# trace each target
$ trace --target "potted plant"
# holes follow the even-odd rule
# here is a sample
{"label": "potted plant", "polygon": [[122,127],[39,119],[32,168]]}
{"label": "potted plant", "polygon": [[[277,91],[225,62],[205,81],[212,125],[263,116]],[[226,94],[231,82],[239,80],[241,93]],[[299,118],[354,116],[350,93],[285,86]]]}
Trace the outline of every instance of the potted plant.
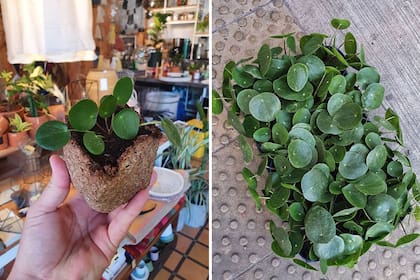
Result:
{"label": "potted plant", "polygon": [[43,112],[48,112],[47,105],[45,101],[46,95],[50,93],[60,99],[64,104],[64,98],[58,88],[53,82],[49,74],[45,74],[41,66],[35,66],[35,62],[24,66],[23,72],[22,76],[16,79],[12,79],[12,73],[3,72],[2,76],[6,81],[6,88],[11,100],[12,99],[22,99],[27,102],[25,104],[30,108],[24,116],[25,121],[32,123],[32,129],[28,132],[32,139],[34,139],[37,128],[43,123],[47,121],[49,117]]}
{"label": "potted plant", "polygon": [[208,206],[209,184],[208,180],[202,175],[197,176],[193,176],[190,180],[191,185],[186,192],[186,202],[187,216],[184,224],[194,228],[201,227],[206,223],[208,212]]}
{"label": "potted plant", "polygon": [[167,17],[171,14],[159,13],[160,12],[153,14],[153,22],[149,28],[147,29],[147,33],[149,36],[149,38],[152,42],[155,49],[155,50],[156,51],[151,53],[150,58],[148,64],[149,67],[156,67],[157,64],[160,64],[162,53],[160,52],[162,45],[163,44],[165,40],[162,38],[163,32],[166,27]]}
{"label": "potted plant", "polygon": [[57,150],[63,148],[64,158],[67,164],[72,182],[75,187],[85,198],[90,207],[99,212],[110,212],[133,197],[139,190],[147,187],[150,181],[151,176],[161,133],[159,129],[152,123],[141,123],[139,115],[135,110],[126,106],[133,90],[133,81],[126,76],[117,81],[112,94],[103,97],[98,108],[95,102],[89,99],[82,100],[71,107],[68,116],[68,124],[53,119],[40,127],[36,135],[36,141],[42,147],[49,150]]}
{"label": "potted plant", "polygon": [[11,72],[5,71],[1,71],[0,73],[0,77],[3,81],[4,90],[2,90],[2,93],[4,93],[4,96],[0,102],[0,116],[4,116],[6,118],[14,116],[15,113],[19,113],[23,118],[24,112],[24,108],[20,105],[18,96],[9,91],[8,88],[10,88],[10,84],[13,77],[13,73]]}
{"label": "potted plant", "polygon": [[28,136],[28,131],[31,129],[32,125],[31,123],[23,121],[19,114],[15,114],[14,118],[9,118],[9,125],[8,138],[9,146],[16,147],[17,147],[27,142],[29,137]]}
{"label": "potted plant", "polygon": [[[279,256],[292,259],[297,264],[309,269],[317,269],[305,260],[319,261],[320,270],[325,273],[328,267],[342,265],[353,267],[374,243],[381,246],[398,247],[419,237],[417,233],[404,235],[394,244],[382,239],[395,230],[406,216],[414,209],[414,214],[419,221],[420,208],[411,204],[420,201],[420,189],[408,158],[403,151],[403,138],[398,115],[389,107],[383,116],[372,112],[381,106],[385,88],[380,82],[380,75],[375,68],[366,63],[363,45],[358,45],[352,32],[346,32],[343,43],[338,45],[336,35],[331,36],[316,33],[303,36],[298,43],[301,53],[296,48],[297,43],[292,34],[271,36],[284,42],[276,46],[262,45],[255,60],[247,59],[236,63],[231,61],[226,64],[223,76],[222,97],[214,90],[212,95],[213,113],[218,114],[226,107],[229,122],[240,134],[238,138],[246,162],[251,162],[256,155],[260,162],[259,168],[253,171],[245,166],[241,172],[258,209],[264,206],[276,216],[269,224],[272,237],[272,250]],[[337,30],[344,30],[350,26],[350,22],[343,19],[332,19],[331,24]],[[265,185],[261,191],[257,186],[257,177],[265,174]],[[259,151],[254,155],[249,139],[257,144]],[[287,222],[287,226],[279,226],[281,220]],[[295,257],[300,254],[304,259]]]}

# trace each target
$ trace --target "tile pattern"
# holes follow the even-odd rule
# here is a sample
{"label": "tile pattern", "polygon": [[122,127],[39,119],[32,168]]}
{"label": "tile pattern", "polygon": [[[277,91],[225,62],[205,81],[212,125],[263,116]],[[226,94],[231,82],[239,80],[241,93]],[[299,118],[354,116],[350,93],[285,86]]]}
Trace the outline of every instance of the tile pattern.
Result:
{"label": "tile pattern", "polygon": [[176,233],[177,237],[177,243],[175,249],[166,261],[161,267],[156,267],[153,269],[158,269],[159,271],[153,279],[158,280],[205,280],[209,278],[209,238],[208,240],[209,234],[208,223],[202,228],[193,228],[186,226],[181,231]]}
{"label": "tile pattern", "polygon": [[[226,122],[226,111],[220,115],[213,116],[212,129],[213,142],[212,151],[212,172],[213,176],[212,187],[212,247],[213,279],[301,279],[305,280],[316,279],[390,279],[409,280],[420,279],[420,240],[397,249],[389,249],[373,246],[368,253],[361,258],[359,264],[352,269],[343,267],[331,268],[326,276],[316,272],[306,271],[290,261],[279,258],[271,252],[271,237],[267,227],[271,215],[265,211],[257,213],[254,203],[247,192],[241,174],[243,159],[237,140],[237,132]],[[277,42],[267,39],[268,35],[295,32],[298,37],[315,30],[323,31],[328,28],[330,18],[338,14],[345,18],[344,10],[340,10],[341,5],[348,10],[358,28],[363,27],[365,45],[381,43],[378,39],[366,37],[371,30],[388,29],[397,26],[394,18],[386,22],[380,21],[381,15],[364,19],[368,13],[385,13],[387,18],[397,12],[399,17],[406,16],[412,22],[418,22],[420,8],[418,1],[388,1],[385,7],[380,0],[367,1],[358,0],[353,2],[318,0],[311,1],[299,0],[213,0],[212,66],[213,88],[220,92],[224,65],[231,60],[237,61],[244,58],[255,56],[261,43],[267,43],[272,46]],[[404,43],[415,49],[420,44],[418,32],[405,25],[406,33],[402,34],[397,29],[395,34],[412,40]],[[419,226],[407,219],[403,223],[406,233],[420,232]],[[399,95],[394,89],[396,84],[401,84],[401,77],[396,77],[394,86],[388,94],[392,96]],[[393,242],[404,233],[400,228],[388,239]],[[405,60],[420,60],[410,55],[401,55],[398,59]],[[255,160],[247,167],[255,171],[258,164]],[[400,43],[401,38],[396,38],[392,43],[386,35],[388,44]],[[415,170],[419,174],[417,158],[413,158]],[[393,68],[393,64],[389,62],[383,68]],[[391,48],[387,46],[375,46],[375,49]],[[392,77],[389,71],[384,80]],[[363,24],[374,19],[375,23]],[[417,137],[415,132],[408,138]],[[408,85],[415,82],[409,78]],[[378,35],[374,31],[370,36]],[[378,59],[376,63],[385,63]],[[399,104],[407,101],[403,98]],[[323,14],[318,18],[313,15]],[[388,36],[395,36],[390,31]],[[394,45],[395,50],[401,49]],[[419,148],[414,147],[414,153]],[[407,61],[407,65],[414,63]],[[413,94],[418,91],[412,89]]]}

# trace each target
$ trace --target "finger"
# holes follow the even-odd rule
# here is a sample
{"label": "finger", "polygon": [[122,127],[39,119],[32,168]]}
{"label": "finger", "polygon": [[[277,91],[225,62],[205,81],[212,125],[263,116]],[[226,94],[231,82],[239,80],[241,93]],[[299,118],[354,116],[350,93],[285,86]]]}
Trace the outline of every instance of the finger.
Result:
{"label": "finger", "polygon": [[69,188],[70,180],[67,168],[65,162],[60,157],[56,155],[52,155],[50,158],[50,163],[52,171],[52,176],[50,182],[39,199],[34,206],[43,211],[47,212],[54,211],[64,200],[67,196],[69,192]]}
{"label": "finger", "polygon": [[156,182],[157,178],[157,174],[153,171],[151,178],[151,181],[148,188],[140,191],[134,196],[124,208],[119,208],[110,213],[111,220],[109,226],[108,231],[110,239],[112,243],[118,245],[122,240],[125,236],[127,232],[129,227],[133,221],[138,215],[143,208],[145,204],[149,197],[149,191],[151,186]]}

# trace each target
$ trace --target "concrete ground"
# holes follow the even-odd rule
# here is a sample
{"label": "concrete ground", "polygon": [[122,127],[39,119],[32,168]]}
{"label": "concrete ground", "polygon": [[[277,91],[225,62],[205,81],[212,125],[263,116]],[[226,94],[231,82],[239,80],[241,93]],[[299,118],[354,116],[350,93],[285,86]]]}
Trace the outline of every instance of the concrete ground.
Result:
{"label": "concrete ground", "polygon": [[[420,108],[420,0],[354,0],[350,1],[336,0],[270,0],[216,0],[212,2],[213,17],[212,21],[213,63],[213,88],[220,91],[222,74],[225,63],[230,60],[238,61],[243,58],[255,56],[263,41],[273,45],[275,41],[268,39],[269,35],[293,32],[299,37],[306,33],[315,32],[331,34],[330,20],[335,17],[349,19],[352,23],[350,30],[365,48],[367,62],[377,68],[382,76],[381,81],[386,87],[385,107],[392,107],[400,116],[406,144],[415,172],[420,175],[420,144],[419,140]],[[382,247],[374,246],[364,255],[353,269],[343,268],[330,268],[327,275],[303,270],[290,261],[278,258],[270,251],[271,239],[268,229],[270,214],[265,211],[257,214],[253,202],[246,192],[246,186],[242,179],[241,172],[243,164],[242,156],[236,140],[237,134],[226,122],[226,112],[213,118],[213,187],[212,191],[213,207],[212,221],[213,239],[213,279],[305,279],[396,279],[400,280],[420,279],[420,240],[398,249],[386,249]],[[403,222],[406,232],[420,232],[420,226],[412,220]],[[402,230],[398,230],[389,240],[393,240],[402,234]],[[253,162],[248,168],[255,170],[258,162]]]}

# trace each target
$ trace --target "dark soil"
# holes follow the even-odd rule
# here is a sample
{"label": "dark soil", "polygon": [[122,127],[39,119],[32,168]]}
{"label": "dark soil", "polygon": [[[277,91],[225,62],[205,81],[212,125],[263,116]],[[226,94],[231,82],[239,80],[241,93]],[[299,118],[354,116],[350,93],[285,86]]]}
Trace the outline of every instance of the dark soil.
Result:
{"label": "dark soil", "polygon": [[[98,117],[98,122],[100,127],[97,125],[91,130],[103,136],[104,136],[105,150],[103,154],[99,155],[93,155],[88,152],[85,148],[82,141],[83,137],[83,133],[79,132],[72,132],[72,136],[87,154],[101,167],[109,166],[114,167],[119,167],[117,162],[122,153],[126,150],[126,148],[132,145],[135,139],[129,140],[125,140],[117,137],[111,128],[111,134],[105,133],[101,128],[107,128],[103,119]],[[146,135],[151,134],[147,126],[141,126],[137,135]]]}

